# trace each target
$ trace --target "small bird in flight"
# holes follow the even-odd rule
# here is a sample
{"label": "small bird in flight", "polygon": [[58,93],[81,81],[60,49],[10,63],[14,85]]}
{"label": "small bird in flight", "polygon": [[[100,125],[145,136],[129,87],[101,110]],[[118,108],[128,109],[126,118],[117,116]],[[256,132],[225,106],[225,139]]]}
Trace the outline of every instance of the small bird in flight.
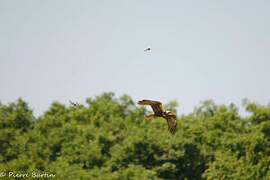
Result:
{"label": "small bird in flight", "polygon": [[150,52],[151,48],[149,47],[145,49],[144,52]]}
{"label": "small bird in flight", "polygon": [[177,125],[177,120],[176,115],[169,111],[163,110],[162,103],[158,101],[148,100],[142,100],[137,102],[139,103],[137,104],[142,105],[150,105],[152,109],[154,112],[154,114],[147,115],[144,117],[148,118],[157,117],[161,117],[167,120],[168,129],[171,133],[175,132]]}
{"label": "small bird in flight", "polygon": [[78,103],[75,103],[70,100],[69,99],[70,104],[75,108],[78,108]]}

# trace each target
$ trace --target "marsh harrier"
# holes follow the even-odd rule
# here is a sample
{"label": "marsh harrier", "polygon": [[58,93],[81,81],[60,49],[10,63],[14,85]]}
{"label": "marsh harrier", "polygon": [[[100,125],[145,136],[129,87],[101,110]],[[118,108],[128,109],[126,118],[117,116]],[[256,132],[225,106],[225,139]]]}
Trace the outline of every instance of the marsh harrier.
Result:
{"label": "marsh harrier", "polygon": [[175,132],[177,125],[177,120],[176,115],[169,111],[163,110],[162,103],[158,101],[148,100],[142,100],[137,103],[140,105],[150,105],[152,108],[154,112],[154,114],[147,115],[144,117],[148,118],[157,117],[161,117],[167,120],[168,128],[168,129],[171,133]]}

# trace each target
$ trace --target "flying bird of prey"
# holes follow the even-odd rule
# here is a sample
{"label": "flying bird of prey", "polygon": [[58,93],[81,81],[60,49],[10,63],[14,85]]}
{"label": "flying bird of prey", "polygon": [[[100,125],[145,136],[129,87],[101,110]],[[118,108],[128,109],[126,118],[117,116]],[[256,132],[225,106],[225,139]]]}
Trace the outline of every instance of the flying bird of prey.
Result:
{"label": "flying bird of prey", "polygon": [[151,48],[149,47],[145,49],[144,52],[150,52]]}
{"label": "flying bird of prey", "polygon": [[144,117],[148,118],[157,117],[161,117],[167,120],[168,128],[168,129],[171,133],[175,132],[177,125],[177,121],[176,115],[169,111],[163,110],[162,103],[158,101],[148,100],[142,100],[137,102],[139,103],[137,104],[142,105],[150,105],[154,112],[154,114],[147,115]]}
{"label": "flying bird of prey", "polygon": [[70,100],[69,99],[70,104],[75,108],[79,107],[78,106],[78,103],[75,103]]}

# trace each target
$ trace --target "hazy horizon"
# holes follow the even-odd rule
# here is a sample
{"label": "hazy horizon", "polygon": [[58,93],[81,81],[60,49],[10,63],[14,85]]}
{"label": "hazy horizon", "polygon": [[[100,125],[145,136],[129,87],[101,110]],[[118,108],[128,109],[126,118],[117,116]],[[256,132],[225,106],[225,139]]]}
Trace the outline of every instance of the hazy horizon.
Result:
{"label": "hazy horizon", "polygon": [[[198,2],[184,1],[159,2],[153,1],[67,1],[62,0],[54,1],[15,1],[1,0],[0,5],[0,50],[0,100],[3,104],[14,101],[20,97],[29,103],[30,107],[34,109],[35,115],[41,115],[49,106],[52,101],[57,101],[68,105],[70,100],[84,104],[87,97],[99,96],[104,92],[115,92],[117,97],[125,94],[130,95],[134,100],[149,99],[159,100],[165,103],[175,100],[179,103],[178,114],[192,112],[194,107],[198,105],[200,101],[211,99],[218,104],[228,104],[232,102],[240,106],[243,98],[263,104],[270,103],[270,86],[269,82],[270,72],[270,41],[269,2],[265,1],[203,1]],[[143,52],[146,47],[151,47],[151,53]]]}

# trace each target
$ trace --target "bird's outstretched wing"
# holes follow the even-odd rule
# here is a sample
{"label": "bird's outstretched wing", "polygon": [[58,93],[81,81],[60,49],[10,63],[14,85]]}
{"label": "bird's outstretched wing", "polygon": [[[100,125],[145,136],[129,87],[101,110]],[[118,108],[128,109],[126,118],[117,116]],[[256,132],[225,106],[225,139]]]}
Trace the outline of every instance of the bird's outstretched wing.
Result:
{"label": "bird's outstretched wing", "polygon": [[150,105],[152,108],[155,114],[155,115],[160,116],[163,114],[163,110],[162,103],[158,101],[148,100],[142,100],[137,103],[140,105]]}
{"label": "bird's outstretched wing", "polygon": [[152,48],[147,48],[143,51],[145,52],[149,52],[151,49]]}
{"label": "bird's outstretched wing", "polygon": [[69,99],[70,104],[74,107],[77,108],[78,106],[78,104],[73,102],[70,100]]}
{"label": "bird's outstretched wing", "polygon": [[176,115],[172,114],[173,115],[168,115],[164,118],[167,120],[168,128],[168,130],[172,133],[174,133],[176,129],[177,125],[177,120]]}

